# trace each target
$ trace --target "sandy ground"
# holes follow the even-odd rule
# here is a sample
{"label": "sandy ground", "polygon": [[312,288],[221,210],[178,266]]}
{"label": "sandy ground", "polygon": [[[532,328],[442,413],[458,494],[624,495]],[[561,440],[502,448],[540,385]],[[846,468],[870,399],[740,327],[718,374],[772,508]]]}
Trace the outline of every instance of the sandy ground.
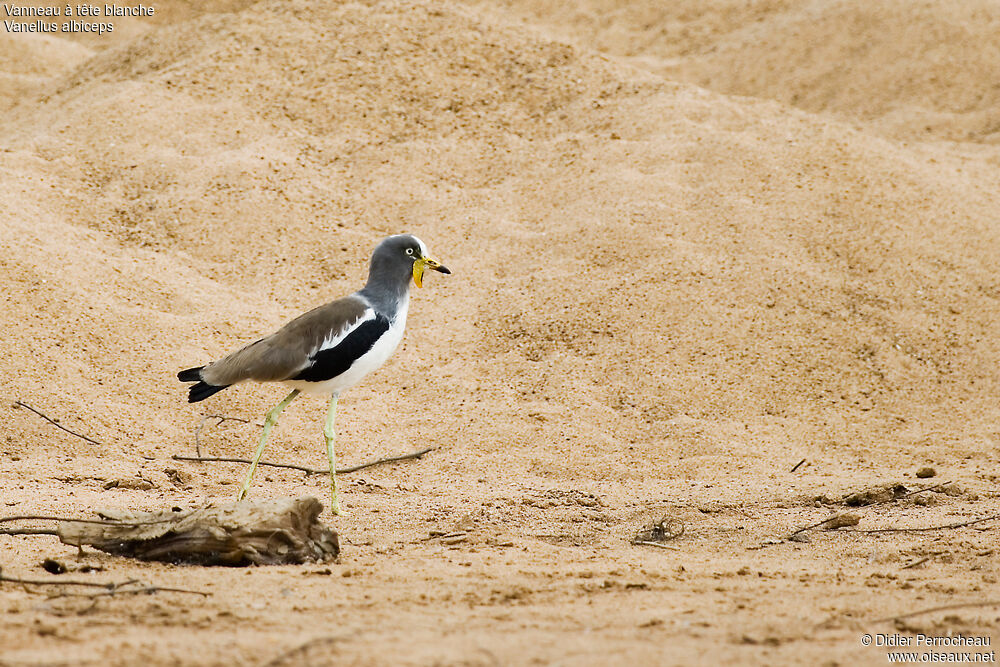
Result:
{"label": "sandy ground", "polygon": [[[997,576],[997,521],[921,532],[862,532],[959,524],[999,514],[1000,134],[1000,12],[990,2],[656,2],[511,0],[507,2],[164,2],[152,18],[123,20],[105,37],[0,33],[0,394],[0,514],[86,515],[99,508],[156,509],[233,498],[243,465],[174,462],[196,448],[215,456],[250,456],[264,411],[284,394],[279,386],[243,386],[190,406],[174,374],[264,335],[294,315],[359,286],[372,245],[388,233],[416,232],[455,273],[431,276],[414,295],[407,337],[389,364],[342,399],[338,448],[345,464],[434,446],[423,459],[342,476],[344,517],[325,516],[345,546],[339,563],[219,570],[137,562],[64,546],[49,536],[0,536],[0,566],[5,577],[45,578],[44,557],[104,567],[75,577],[93,582],[130,579],[210,592],[208,599],[177,593],[105,598],[51,597],[53,589],[0,586],[0,665],[157,665],[886,664],[886,648],[862,645],[863,634],[981,636],[1000,641]],[[268,459],[322,467],[323,400],[303,398],[286,411],[268,449]],[[253,494],[327,496],[324,478],[265,469]],[[929,491],[854,509],[840,502],[851,493],[896,484]],[[664,516],[686,527],[667,549],[629,542]],[[844,510],[860,519],[854,529],[805,531],[802,542],[782,538]],[[94,442],[63,432],[15,401],[32,406]],[[451,544],[432,535],[458,531],[466,538]]]}

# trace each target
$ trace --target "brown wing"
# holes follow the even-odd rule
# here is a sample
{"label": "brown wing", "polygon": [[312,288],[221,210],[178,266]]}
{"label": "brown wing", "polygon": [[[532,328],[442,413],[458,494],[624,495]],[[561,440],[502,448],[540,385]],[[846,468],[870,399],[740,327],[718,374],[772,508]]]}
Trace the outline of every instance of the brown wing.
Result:
{"label": "brown wing", "polygon": [[362,298],[351,295],[316,308],[296,318],[274,333],[204,367],[200,377],[208,384],[222,386],[249,380],[264,382],[289,380],[309,364],[310,356],[323,347],[325,341],[335,338],[354,323],[365,316],[370,307]]}

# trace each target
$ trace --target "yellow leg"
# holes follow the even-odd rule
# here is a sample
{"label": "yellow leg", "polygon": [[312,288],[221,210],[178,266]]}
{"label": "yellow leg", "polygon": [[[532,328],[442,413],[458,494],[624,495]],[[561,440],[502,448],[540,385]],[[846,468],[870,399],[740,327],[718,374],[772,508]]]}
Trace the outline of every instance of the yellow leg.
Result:
{"label": "yellow leg", "polygon": [[296,389],[291,392],[279,403],[272,408],[266,415],[262,435],[259,444],[247,475],[237,497],[237,501],[241,501],[245,498],[252,483],[256,468],[265,448],[268,437],[273,426],[276,425],[279,414],[301,393]]}
{"label": "yellow leg", "polygon": [[327,418],[324,429],[324,433],[326,444],[330,470],[331,492],[331,510],[334,515],[341,515],[339,503],[336,476],[336,456],[334,446],[335,431],[334,428],[335,418],[339,394],[333,393],[330,400]]}

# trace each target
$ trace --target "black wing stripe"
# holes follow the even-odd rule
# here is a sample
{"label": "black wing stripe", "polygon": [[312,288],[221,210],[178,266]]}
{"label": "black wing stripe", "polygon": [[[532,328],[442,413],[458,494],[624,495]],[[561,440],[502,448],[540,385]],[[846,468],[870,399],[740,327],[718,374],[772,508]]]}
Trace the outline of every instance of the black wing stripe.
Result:
{"label": "black wing stripe", "polygon": [[312,382],[322,382],[338,376],[347,371],[355,361],[371,350],[378,339],[389,329],[390,324],[387,318],[379,316],[361,323],[334,347],[319,351],[310,357],[310,364],[291,379]]}

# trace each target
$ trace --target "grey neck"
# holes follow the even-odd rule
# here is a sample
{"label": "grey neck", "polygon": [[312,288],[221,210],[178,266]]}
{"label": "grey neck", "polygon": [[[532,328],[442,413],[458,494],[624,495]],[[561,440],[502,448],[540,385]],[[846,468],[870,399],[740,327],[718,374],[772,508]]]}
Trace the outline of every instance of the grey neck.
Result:
{"label": "grey neck", "polygon": [[412,265],[395,262],[379,262],[377,258],[373,258],[368,280],[364,288],[360,292],[372,305],[378,313],[393,319],[400,306],[408,301],[410,281],[412,273]]}

